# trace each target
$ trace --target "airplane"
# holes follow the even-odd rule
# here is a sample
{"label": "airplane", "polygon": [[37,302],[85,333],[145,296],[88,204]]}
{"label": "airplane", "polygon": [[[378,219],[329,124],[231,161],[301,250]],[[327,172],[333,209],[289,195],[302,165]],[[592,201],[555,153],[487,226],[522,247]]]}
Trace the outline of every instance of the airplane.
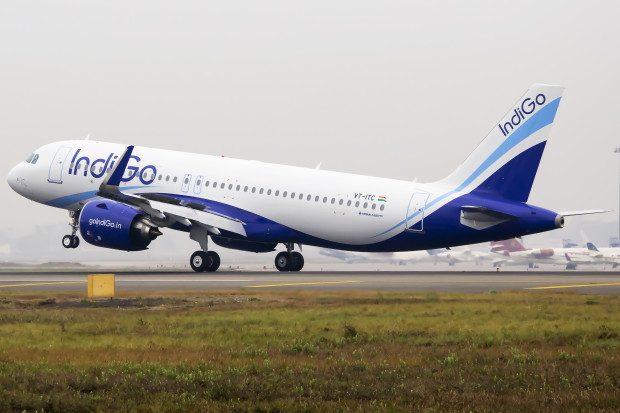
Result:
{"label": "airplane", "polygon": [[461,246],[448,249],[445,248],[422,251],[411,251],[388,253],[356,253],[331,249],[321,249],[319,253],[322,255],[341,260],[349,264],[356,263],[391,263],[400,265],[424,263],[431,263],[436,264],[447,263],[450,267],[461,262],[474,262],[478,264],[483,261],[492,259],[489,253],[471,250],[468,246]]}
{"label": "airplane", "polygon": [[516,237],[564,227],[565,216],[604,212],[599,210],[558,213],[526,203],[564,90],[561,86],[536,84],[531,86],[459,167],[443,180],[427,184],[275,164],[89,140],[67,140],[44,145],[9,171],[8,183],[17,193],[35,202],[69,211],[72,231],[61,240],[65,249],[79,246],[78,230],[85,241],[96,246],[125,251],[142,251],[161,234],[163,228],[187,232],[201,247],[191,255],[190,266],[197,272],[218,270],[220,256],[208,248],[210,240],[218,246],[256,253],[273,252],[280,243],[287,248],[275,256],[275,267],[280,271],[300,271],[304,265],[304,257],[294,246],[309,245],[348,251],[389,252],[433,249]]}
{"label": "airplane", "polygon": [[[598,264],[604,262],[595,260],[588,248],[576,247],[550,248],[537,248],[531,249],[525,248],[521,242],[515,238],[506,240],[491,242],[491,253],[497,254],[497,258],[494,261],[495,264],[515,265],[527,265],[531,268],[540,263],[566,266],[566,269],[576,269],[578,264]],[[573,244],[563,239],[563,245]]]}
{"label": "airplane", "polygon": [[620,248],[616,247],[602,248],[598,248],[591,242],[586,242],[588,254],[584,256],[574,256],[571,254],[567,255],[568,259],[576,263],[611,264],[615,268],[620,265]]}

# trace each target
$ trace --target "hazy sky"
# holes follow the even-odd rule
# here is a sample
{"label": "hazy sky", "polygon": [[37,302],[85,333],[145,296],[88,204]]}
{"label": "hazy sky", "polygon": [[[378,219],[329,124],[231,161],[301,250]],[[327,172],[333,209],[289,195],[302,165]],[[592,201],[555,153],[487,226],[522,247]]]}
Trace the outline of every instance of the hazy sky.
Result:
{"label": "hazy sky", "polygon": [[[464,159],[528,87],[537,82],[560,84],[566,88],[529,202],[557,211],[596,208],[615,210],[603,217],[569,219],[568,226],[609,225],[608,236],[617,233],[619,156],[613,153],[620,103],[620,31],[618,2],[517,1],[329,1],[174,1],[47,1],[2,2],[0,9],[0,162],[2,166],[0,239],[33,233],[35,227],[68,223],[66,212],[32,203],[13,192],[6,182],[6,172],[40,145],[62,139],[96,139],[313,167],[320,161],[326,169],[429,182],[444,177]],[[47,241],[59,244],[64,226],[57,235],[45,235]]]}

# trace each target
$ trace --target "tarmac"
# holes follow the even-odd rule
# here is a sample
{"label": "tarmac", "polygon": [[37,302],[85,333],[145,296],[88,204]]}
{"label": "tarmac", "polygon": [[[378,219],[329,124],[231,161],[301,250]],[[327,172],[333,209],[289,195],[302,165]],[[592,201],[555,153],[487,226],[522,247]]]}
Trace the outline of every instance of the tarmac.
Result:
{"label": "tarmac", "polygon": [[285,273],[274,271],[220,271],[213,273],[196,273],[190,270],[166,271],[98,271],[68,272],[64,271],[0,272],[0,294],[5,291],[54,292],[87,292],[87,275],[95,273],[115,273],[115,290],[136,292],[147,291],[189,291],[266,290],[349,291],[425,292],[475,293],[497,291],[572,291],[584,294],[620,294],[620,272],[598,271],[502,271],[498,272],[482,271],[455,272],[451,271],[308,271]]}

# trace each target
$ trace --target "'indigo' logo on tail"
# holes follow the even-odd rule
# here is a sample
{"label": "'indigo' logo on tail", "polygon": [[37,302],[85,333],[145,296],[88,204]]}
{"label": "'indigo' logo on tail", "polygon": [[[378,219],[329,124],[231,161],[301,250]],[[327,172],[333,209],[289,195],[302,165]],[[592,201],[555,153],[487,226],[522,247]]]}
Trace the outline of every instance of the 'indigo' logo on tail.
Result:
{"label": "'indigo' logo on tail", "polygon": [[498,126],[505,137],[508,135],[523,121],[525,121],[526,117],[531,114],[535,111],[537,106],[542,106],[546,102],[546,98],[544,94],[539,94],[533,99],[527,98],[518,106],[513,110],[514,114],[509,118],[508,122],[505,122],[502,126],[501,122]]}

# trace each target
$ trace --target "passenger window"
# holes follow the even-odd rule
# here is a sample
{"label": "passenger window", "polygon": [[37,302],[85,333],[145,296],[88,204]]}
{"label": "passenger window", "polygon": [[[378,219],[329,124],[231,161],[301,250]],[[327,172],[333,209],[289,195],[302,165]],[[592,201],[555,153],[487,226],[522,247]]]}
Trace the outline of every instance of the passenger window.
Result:
{"label": "passenger window", "polygon": [[261,187],[259,193],[260,194],[262,195],[264,191],[263,187],[262,189]]}
{"label": "passenger window", "polygon": [[315,196],[315,202],[318,202],[319,200],[319,196]]}
{"label": "passenger window", "polygon": [[251,192],[254,193],[256,192],[256,187],[253,187]]}
{"label": "passenger window", "polygon": [[267,195],[271,195],[272,190],[270,188],[267,192]]}
{"label": "passenger window", "polygon": [[340,199],[339,201],[339,205],[343,205],[343,199]]}
{"label": "passenger window", "polygon": [[168,182],[170,178],[169,174],[168,176],[167,174],[165,181]]}
{"label": "passenger window", "polygon": [[323,199],[323,203],[326,203],[327,201],[327,197],[324,197]]}
{"label": "passenger window", "polygon": [[174,181],[176,184],[177,180],[177,178],[176,175],[173,179],[173,183]]}
{"label": "passenger window", "polygon": [[309,193],[307,196],[307,201],[310,201],[311,200],[311,196]]}
{"label": "passenger window", "polygon": [[335,202],[335,198],[332,198],[331,200],[331,204],[334,204]]}
{"label": "passenger window", "polygon": [[245,186],[244,188],[244,192],[247,192],[248,190],[248,186]]}
{"label": "passenger window", "polygon": [[237,185],[236,188],[237,191],[241,190],[240,189],[240,185]]}
{"label": "passenger window", "polygon": [[299,195],[299,200],[302,200],[303,199],[303,195],[301,192]]}
{"label": "passenger window", "polygon": [[372,211],[373,210],[376,208],[376,204],[373,203],[371,207]]}
{"label": "passenger window", "polygon": [[225,188],[225,183],[221,183],[221,184],[220,188],[223,189]]}
{"label": "passenger window", "polygon": [[210,181],[207,180],[205,183],[205,187],[209,187],[210,185]]}
{"label": "passenger window", "polygon": [[283,193],[283,197],[286,198],[287,196],[287,191],[284,191]]}
{"label": "passenger window", "polygon": [[162,176],[161,173],[158,177],[158,181],[159,179],[161,182],[162,178]]}
{"label": "passenger window", "polygon": [[233,185],[231,184],[229,184],[228,189],[231,190],[232,190]]}
{"label": "passenger window", "polygon": [[200,186],[202,182],[199,178],[196,183],[196,186]]}
{"label": "passenger window", "polygon": [[356,201],[355,206],[355,207],[359,207],[360,202],[358,201]]}
{"label": "passenger window", "polygon": [[380,207],[380,210],[383,211],[385,206],[383,203]]}
{"label": "passenger window", "polygon": [[366,202],[363,204],[363,208],[366,209],[368,205],[368,203]]}
{"label": "passenger window", "polygon": [[352,201],[350,200],[347,201],[347,206],[351,206]]}
{"label": "passenger window", "polygon": [[279,190],[276,190],[275,192],[275,196],[279,196]]}

